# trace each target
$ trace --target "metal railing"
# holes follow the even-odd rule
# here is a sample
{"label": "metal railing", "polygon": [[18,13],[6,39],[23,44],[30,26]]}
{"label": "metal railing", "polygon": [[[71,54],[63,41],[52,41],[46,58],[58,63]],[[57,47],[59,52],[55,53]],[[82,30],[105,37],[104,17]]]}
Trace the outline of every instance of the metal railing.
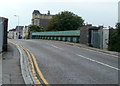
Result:
{"label": "metal railing", "polygon": [[52,40],[65,41],[72,42],[76,42],[76,43],[80,42],[80,30],[73,30],[69,31],[61,31],[47,32],[32,32],[31,36],[32,34],[31,38],[32,36],[32,39],[41,39]]}

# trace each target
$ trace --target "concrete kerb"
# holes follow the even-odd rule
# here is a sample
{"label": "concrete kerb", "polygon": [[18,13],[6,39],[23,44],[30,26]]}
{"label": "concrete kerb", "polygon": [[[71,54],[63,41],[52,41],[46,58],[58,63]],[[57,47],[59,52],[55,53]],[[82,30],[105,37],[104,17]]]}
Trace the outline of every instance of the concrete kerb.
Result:
{"label": "concrete kerb", "polygon": [[0,53],[0,86],[2,85],[2,53]]}
{"label": "concrete kerb", "polygon": [[17,44],[11,43],[15,45],[16,45],[16,46],[19,51],[20,55],[20,59],[21,71],[25,84],[37,84],[36,80],[34,79],[34,75],[33,77],[32,71],[29,65],[29,61],[27,56],[23,49],[21,49]]}

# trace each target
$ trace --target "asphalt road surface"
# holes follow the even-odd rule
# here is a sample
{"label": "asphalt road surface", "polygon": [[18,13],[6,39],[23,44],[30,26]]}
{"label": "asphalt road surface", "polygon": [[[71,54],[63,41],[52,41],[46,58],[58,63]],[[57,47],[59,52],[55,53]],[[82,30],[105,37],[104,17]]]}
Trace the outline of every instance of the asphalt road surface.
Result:
{"label": "asphalt road surface", "polygon": [[118,68],[118,57],[115,57],[113,56],[100,53],[91,51],[86,49],[80,48],[74,46],[68,45],[64,43],[51,41],[43,40],[11,40],[14,42],[16,41],[24,46],[30,50],[35,55],[38,62],[40,68],[46,80],[51,84],[118,84],[118,71],[120,71]]}

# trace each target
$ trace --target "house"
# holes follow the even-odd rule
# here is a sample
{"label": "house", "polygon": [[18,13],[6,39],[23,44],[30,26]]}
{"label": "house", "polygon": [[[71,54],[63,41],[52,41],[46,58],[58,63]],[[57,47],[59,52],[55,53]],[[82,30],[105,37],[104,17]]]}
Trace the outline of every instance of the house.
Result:
{"label": "house", "polygon": [[9,30],[8,34],[8,38],[13,39],[26,39],[28,35],[28,26],[16,26],[16,28],[14,29]]}
{"label": "house", "polygon": [[27,39],[28,35],[28,26],[24,26],[22,36],[23,39]]}
{"label": "house", "polygon": [[23,31],[24,26],[16,26],[15,30],[16,28],[16,38],[18,39],[22,39]]}
{"label": "house", "polygon": [[16,39],[16,29],[12,29],[10,30],[9,30],[8,34],[8,38],[12,39]]}
{"label": "house", "polygon": [[50,12],[49,10],[47,14],[41,14],[38,10],[34,10],[32,14],[32,25],[36,25],[44,27],[47,26],[51,19],[52,19],[53,15],[50,14]]}

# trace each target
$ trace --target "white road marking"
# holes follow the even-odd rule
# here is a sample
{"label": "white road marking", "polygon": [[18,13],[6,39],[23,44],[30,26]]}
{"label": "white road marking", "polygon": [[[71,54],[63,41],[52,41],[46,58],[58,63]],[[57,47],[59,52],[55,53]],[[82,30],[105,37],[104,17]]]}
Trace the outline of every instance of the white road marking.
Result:
{"label": "white road marking", "polygon": [[88,60],[93,61],[91,62],[96,62],[97,63],[105,66],[119,71],[120,69],[112,66],[104,63],[102,62],[100,62],[90,58],[77,54],[76,55]]}
{"label": "white road marking", "polygon": [[51,44],[51,46],[58,49],[63,50],[63,49]]}

